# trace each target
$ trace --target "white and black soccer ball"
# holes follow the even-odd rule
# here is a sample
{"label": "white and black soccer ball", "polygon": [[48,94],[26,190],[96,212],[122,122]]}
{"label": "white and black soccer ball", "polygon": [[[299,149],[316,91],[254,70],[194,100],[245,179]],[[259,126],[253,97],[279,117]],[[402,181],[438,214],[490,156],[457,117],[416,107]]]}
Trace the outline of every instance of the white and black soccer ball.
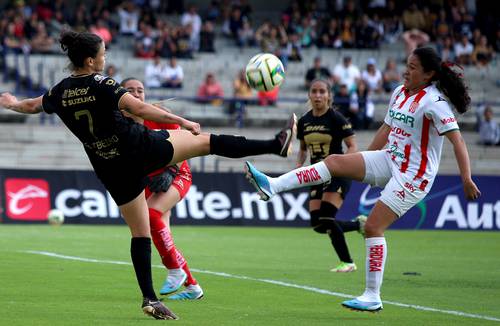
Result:
{"label": "white and black soccer ball", "polygon": [[48,212],[47,217],[48,223],[52,225],[59,225],[63,224],[65,219],[64,214],[61,210],[57,209],[53,209]]}
{"label": "white and black soccer ball", "polygon": [[268,53],[260,53],[251,58],[246,67],[246,78],[250,87],[259,91],[270,91],[283,83],[285,76],[285,71],[282,62],[275,55]]}

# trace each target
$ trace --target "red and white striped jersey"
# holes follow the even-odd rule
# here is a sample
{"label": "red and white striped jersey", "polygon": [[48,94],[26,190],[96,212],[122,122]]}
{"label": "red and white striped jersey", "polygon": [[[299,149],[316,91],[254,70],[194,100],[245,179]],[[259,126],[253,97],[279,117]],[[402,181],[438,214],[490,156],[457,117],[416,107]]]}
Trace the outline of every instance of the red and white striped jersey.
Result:
{"label": "red and white striped jersey", "polygon": [[450,131],[459,129],[458,123],[448,102],[444,95],[433,84],[422,89],[410,97],[403,86],[398,87],[392,95],[387,113],[384,122],[392,128],[388,138],[387,148],[399,172],[403,174],[407,180],[411,179],[413,183],[422,190],[429,190],[438,171],[443,143],[443,134]]}

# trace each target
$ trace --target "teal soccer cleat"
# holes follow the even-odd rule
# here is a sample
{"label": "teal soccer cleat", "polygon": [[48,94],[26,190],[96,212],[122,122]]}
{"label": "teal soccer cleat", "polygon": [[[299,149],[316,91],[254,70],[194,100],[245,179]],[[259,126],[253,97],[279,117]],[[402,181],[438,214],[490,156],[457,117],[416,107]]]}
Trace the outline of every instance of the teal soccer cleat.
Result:
{"label": "teal soccer cleat", "polygon": [[377,312],[383,309],[383,307],[382,302],[378,301],[379,302],[369,302],[361,301],[356,298],[355,299],[349,300],[342,302],[342,306],[352,310],[366,312]]}
{"label": "teal soccer cleat", "polygon": [[268,201],[275,194],[271,187],[268,177],[263,173],[256,169],[250,162],[246,161],[245,164],[246,177],[249,181],[254,187],[257,191],[263,201]]}
{"label": "teal soccer cleat", "polygon": [[178,293],[169,297],[168,298],[168,299],[173,300],[197,300],[202,298],[204,294],[202,288],[197,284],[195,285],[191,285],[187,286],[185,290]]}
{"label": "teal soccer cleat", "polygon": [[163,295],[169,294],[177,291],[185,282],[187,278],[187,275],[181,268],[179,272],[175,272],[169,271],[169,274],[167,278],[159,292],[162,296]]}

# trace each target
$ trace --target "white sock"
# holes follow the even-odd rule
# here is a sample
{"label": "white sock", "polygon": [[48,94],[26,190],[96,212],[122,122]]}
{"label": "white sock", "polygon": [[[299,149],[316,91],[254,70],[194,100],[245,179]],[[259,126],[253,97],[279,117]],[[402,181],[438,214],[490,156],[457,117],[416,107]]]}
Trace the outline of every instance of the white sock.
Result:
{"label": "white sock", "polygon": [[184,276],[185,273],[183,269],[182,268],[178,268],[176,269],[168,269],[168,277],[170,278],[177,279]]}
{"label": "white sock", "polygon": [[380,290],[382,283],[384,270],[387,254],[387,246],[385,237],[374,237],[365,239],[366,253],[366,284],[365,291],[361,297],[357,297],[360,301],[373,302],[381,301],[380,296]]}
{"label": "white sock", "polygon": [[277,193],[293,189],[325,183],[331,179],[331,175],[325,163],[322,161],[312,165],[298,168],[275,178],[269,178],[272,189]]}

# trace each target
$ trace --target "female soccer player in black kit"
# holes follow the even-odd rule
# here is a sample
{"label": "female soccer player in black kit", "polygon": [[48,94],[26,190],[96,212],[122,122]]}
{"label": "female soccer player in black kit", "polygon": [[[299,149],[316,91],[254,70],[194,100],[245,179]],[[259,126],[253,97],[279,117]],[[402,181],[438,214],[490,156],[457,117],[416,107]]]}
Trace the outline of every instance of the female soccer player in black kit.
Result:
{"label": "female soccer player in black kit", "polygon": [[[357,151],[357,146],[354,132],[350,124],[342,114],[332,108],[332,96],[330,84],[326,80],[317,79],[312,82],[309,91],[308,105],[312,108],[298,120],[297,137],[300,141],[300,148],[297,160],[297,167],[302,167],[309,151],[311,164],[324,160],[329,154],[343,154],[342,142],[346,145],[347,149],[346,153],[353,153]],[[352,272],[356,270],[356,266],[350,256],[346,241],[343,233],[356,230],[361,231],[366,217],[358,216],[357,221],[350,222],[344,221],[337,221],[335,217],[343,202],[351,186],[351,181],[348,179],[335,177],[326,183],[310,187],[310,197],[309,206],[311,226],[318,233],[327,233],[341,263],[330,271],[337,272]]]}
{"label": "female soccer player in black kit", "polygon": [[[121,212],[131,231],[131,256],[136,275],[143,297],[142,310],[147,314],[157,319],[177,319],[177,316],[159,301],[153,289],[151,270],[151,244],[148,208],[144,193],[148,173],[158,169],[193,157],[211,154],[234,158],[268,153],[286,156],[291,152],[291,142],[296,128],[294,115],[286,127],[273,140],[249,140],[244,137],[201,133],[199,124],[177,116],[135,98],[111,78],[100,75],[105,65],[105,47],[101,38],[94,34],[84,32],[62,31],[60,38],[61,48],[65,51],[71,62],[72,73],[40,97],[26,99],[19,101],[9,93],[5,93],[0,96],[0,105],[17,112],[31,114],[43,112],[56,113],[64,123],[82,143],[96,174],[119,206]],[[164,123],[176,123],[188,130],[163,131],[152,131],[124,116],[121,109],[144,119]]]}

